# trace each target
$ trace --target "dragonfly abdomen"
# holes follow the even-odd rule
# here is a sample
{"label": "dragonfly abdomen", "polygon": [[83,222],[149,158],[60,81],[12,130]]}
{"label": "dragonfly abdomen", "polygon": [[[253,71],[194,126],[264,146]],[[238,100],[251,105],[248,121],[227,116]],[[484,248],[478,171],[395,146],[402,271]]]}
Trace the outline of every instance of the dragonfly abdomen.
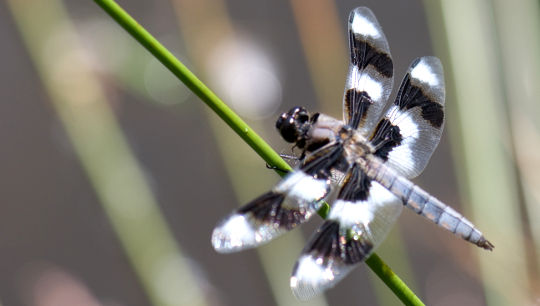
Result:
{"label": "dragonfly abdomen", "polygon": [[386,166],[378,159],[374,158],[370,158],[366,166],[366,173],[402,200],[403,204],[420,215],[425,217],[439,226],[484,249],[490,250],[494,247],[473,224],[462,215],[436,198],[430,195],[407,179],[398,175],[391,169]]}

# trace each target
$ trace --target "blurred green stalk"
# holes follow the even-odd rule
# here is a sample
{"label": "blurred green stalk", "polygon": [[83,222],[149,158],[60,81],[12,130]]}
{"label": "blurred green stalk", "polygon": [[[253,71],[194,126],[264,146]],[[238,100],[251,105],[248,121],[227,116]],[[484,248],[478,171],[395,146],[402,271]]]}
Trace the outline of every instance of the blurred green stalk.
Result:
{"label": "blurred green stalk", "polygon": [[[148,32],[141,26],[126,12],[117,4],[111,0],[94,0],[99,5],[116,21],[174,74],[204,102],[213,110],[249,145],[270,165],[275,166],[281,169],[290,169],[289,165],[237,115],[205,85]],[[403,301],[405,305],[424,305],[416,296],[386,264],[374,253],[366,262],[368,265],[399,298]]]}
{"label": "blurred green stalk", "polygon": [[463,191],[466,215],[472,215],[475,223],[496,246],[492,253],[486,253],[479,249],[475,259],[478,263],[488,305],[527,305],[529,283],[528,284],[524,252],[524,243],[519,208],[519,198],[512,153],[506,146],[510,141],[508,132],[509,128],[505,107],[505,94],[497,43],[497,35],[491,2],[462,0],[448,1],[425,1],[426,6],[430,11],[430,29],[438,29],[438,33],[433,34],[439,52],[450,64],[447,70],[449,85],[449,96],[454,96],[455,104],[448,103],[449,120],[455,120],[448,124],[450,134],[457,161],[460,187]]}
{"label": "blurred green stalk", "polygon": [[61,2],[52,0],[10,0],[8,3],[30,55],[79,159],[120,241],[152,304],[161,306],[178,305],[206,305],[205,296],[197,282],[197,277],[183,256],[160,211],[140,166],[130,149],[99,82],[86,65],[84,50],[80,45],[66,11]]}
{"label": "blurred green stalk", "polygon": [[537,219],[540,214],[540,147],[540,105],[539,101],[540,93],[540,0],[521,0],[517,1],[493,0],[494,15],[499,36],[498,43],[501,50],[501,63],[505,88],[508,97],[506,108],[508,112],[513,149],[518,168],[516,172],[519,176],[523,195],[524,236],[529,257],[528,270],[535,296],[540,295],[540,223]]}

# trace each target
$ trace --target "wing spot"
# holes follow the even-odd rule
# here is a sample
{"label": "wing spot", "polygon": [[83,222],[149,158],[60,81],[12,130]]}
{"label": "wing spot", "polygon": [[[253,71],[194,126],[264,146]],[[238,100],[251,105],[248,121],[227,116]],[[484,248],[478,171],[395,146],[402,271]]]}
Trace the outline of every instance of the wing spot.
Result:
{"label": "wing spot", "polygon": [[383,76],[389,78],[393,77],[393,63],[390,55],[379,48],[374,46],[368,42],[361,36],[351,31],[350,34],[351,62],[352,65],[357,66],[360,70],[364,70],[369,65],[373,66],[375,70],[379,72]]}
{"label": "wing spot", "polygon": [[337,198],[342,200],[354,202],[359,201],[364,201],[368,199],[369,195],[369,190],[371,186],[371,181],[364,171],[360,170],[359,166],[355,163],[348,173],[346,177],[342,188]]}
{"label": "wing spot", "polygon": [[443,106],[435,101],[418,86],[411,84],[411,76],[409,72],[405,77],[399,90],[394,104],[398,106],[402,110],[408,110],[415,107],[419,107],[421,110],[421,114],[422,118],[430,123],[434,128],[441,128],[444,121],[444,115]]}
{"label": "wing spot", "polygon": [[343,237],[340,233],[340,226],[339,222],[331,220],[326,220],[317,231],[316,237],[307,244],[303,251],[306,254],[310,254],[323,260],[323,265],[326,265],[328,261],[342,260],[344,264],[351,265],[361,261],[373,250],[373,244],[366,239],[361,239],[355,240],[347,237],[340,239]]}
{"label": "wing spot", "polygon": [[398,126],[392,124],[390,120],[384,117],[379,123],[375,129],[374,133],[370,140],[372,144],[377,148],[374,154],[383,160],[383,161],[387,161],[389,157],[389,153],[395,148],[401,144],[403,139],[400,129]]}
{"label": "wing spot", "polygon": [[347,91],[345,97],[345,106],[348,111],[348,115],[349,119],[348,125],[355,129],[360,125],[364,125],[367,119],[368,110],[371,106],[374,103],[366,91],[359,91],[353,88],[348,90]]}

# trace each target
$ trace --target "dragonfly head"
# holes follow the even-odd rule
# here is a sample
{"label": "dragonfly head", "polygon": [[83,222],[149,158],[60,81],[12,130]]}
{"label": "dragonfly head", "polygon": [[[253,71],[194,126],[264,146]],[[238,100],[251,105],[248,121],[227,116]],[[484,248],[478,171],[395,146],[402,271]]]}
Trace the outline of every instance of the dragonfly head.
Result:
{"label": "dragonfly head", "polygon": [[308,131],[310,127],[310,121],[309,114],[305,108],[297,106],[290,109],[289,111],[282,114],[280,116],[276,122],[276,127],[279,131],[284,140],[291,143],[296,143],[298,147],[302,148],[305,144]]}

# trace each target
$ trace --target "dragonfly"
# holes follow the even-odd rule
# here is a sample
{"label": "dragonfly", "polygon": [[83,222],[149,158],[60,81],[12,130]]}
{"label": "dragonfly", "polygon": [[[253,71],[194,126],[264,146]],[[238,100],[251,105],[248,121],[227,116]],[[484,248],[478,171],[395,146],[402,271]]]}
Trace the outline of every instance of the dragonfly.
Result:
{"label": "dragonfly", "polygon": [[283,139],[302,150],[297,167],[283,178],[274,188],[234,211],[216,226],[212,234],[211,242],[216,252],[229,253],[256,247],[268,242],[305,222],[327,202],[332,204],[328,216],[308,241],[294,267],[290,281],[292,292],[299,300],[307,300],[332,287],[372,254],[385,238],[405,206],[439,226],[484,249],[491,251],[494,247],[474,225],[462,215],[409,181],[423,171],[440,140],[444,124],[445,85],[441,61],[432,55],[415,59],[409,67],[393,102],[388,101],[393,85],[393,63],[387,40],[373,12],[364,6],[351,11],[348,21],[350,63],[343,98],[343,121],[321,113],[310,114],[304,107],[294,107],[279,117],[275,125]]}

